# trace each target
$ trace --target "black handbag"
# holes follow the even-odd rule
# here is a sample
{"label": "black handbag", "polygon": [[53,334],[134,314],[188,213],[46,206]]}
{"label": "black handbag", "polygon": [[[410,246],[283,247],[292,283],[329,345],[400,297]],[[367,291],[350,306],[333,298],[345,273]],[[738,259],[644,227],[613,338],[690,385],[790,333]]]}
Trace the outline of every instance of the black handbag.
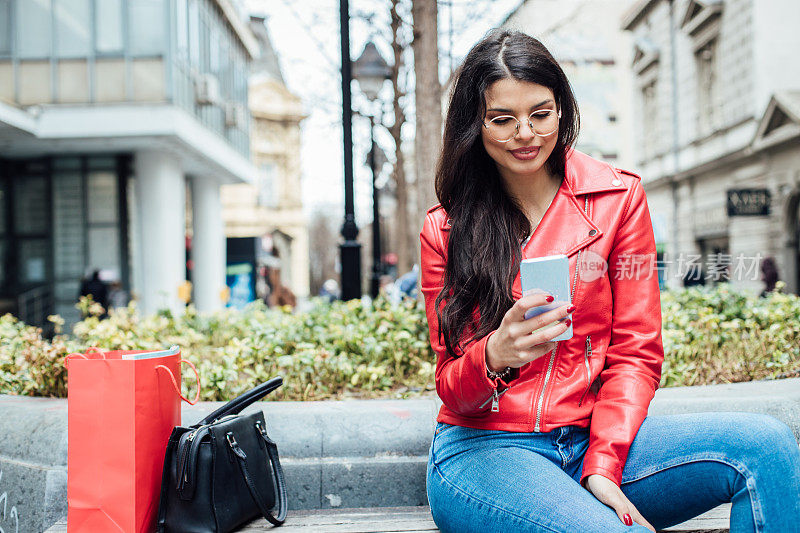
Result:
{"label": "black handbag", "polygon": [[[246,415],[238,414],[245,408],[279,387],[283,382],[282,377],[276,377],[227,403],[193,426],[174,428],[168,441],[164,463],[157,528],[158,533],[190,532],[195,533],[229,533],[257,517],[262,516],[277,527],[284,522],[287,511],[287,500],[284,479],[276,444],[268,437],[263,412],[259,411]],[[270,510],[277,504],[277,517]]]}

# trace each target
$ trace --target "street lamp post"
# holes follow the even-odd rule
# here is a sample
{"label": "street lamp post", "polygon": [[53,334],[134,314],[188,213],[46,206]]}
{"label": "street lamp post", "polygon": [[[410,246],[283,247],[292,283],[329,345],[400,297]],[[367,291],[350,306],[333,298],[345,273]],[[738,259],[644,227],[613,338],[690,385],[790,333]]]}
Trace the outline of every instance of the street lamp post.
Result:
{"label": "street lamp post", "polygon": [[347,300],[361,297],[361,244],[357,241],[358,229],[355,221],[352,149],[352,116],[350,84],[351,80],[351,64],[349,44],[349,7],[348,0],[340,0],[341,52],[341,62],[343,117],[344,180],[345,196],[345,217],[341,232],[344,240],[340,246],[341,276],[342,287],[341,296],[343,300]]}
{"label": "street lamp post", "polygon": [[[354,77],[358,82],[362,91],[371,102],[375,102],[384,83],[391,75],[391,69],[381,55],[374,43],[370,41],[366,45],[360,57],[353,63]],[[372,174],[373,200],[373,224],[372,228],[373,240],[373,259],[371,283],[371,294],[373,298],[378,296],[380,284],[380,278],[383,272],[381,257],[379,202],[379,193],[376,184],[377,173],[376,164],[376,155],[377,149],[374,136],[375,115],[370,114],[370,141],[369,164]]]}

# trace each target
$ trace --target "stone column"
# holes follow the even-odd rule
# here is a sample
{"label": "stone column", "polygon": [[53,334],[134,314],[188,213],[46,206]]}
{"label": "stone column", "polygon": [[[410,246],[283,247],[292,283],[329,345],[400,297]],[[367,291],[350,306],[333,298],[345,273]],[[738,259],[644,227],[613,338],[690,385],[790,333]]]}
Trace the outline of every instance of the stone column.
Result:
{"label": "stone column", "polygon": [[192,177],[192,189],[193,235],[192,244],[193,280],[194,302],[199,311],[208,312],[220,309],[223,305],[219,294],[225,285],[226,252],[224,226],[219,183],[213,177],[205,176]]}
{"label": "stone column", "polygon": [[185,279],[186,258],[185,247],[185,181],[179,161],[174,155],[162,151],[148,150],[135,153],[137,215],[140,239],[134,254],[140,273],[141,286],[139,287],[141,312],[148,314],[165,308],[179,313],[184,305],[178,296],[178,288]]}

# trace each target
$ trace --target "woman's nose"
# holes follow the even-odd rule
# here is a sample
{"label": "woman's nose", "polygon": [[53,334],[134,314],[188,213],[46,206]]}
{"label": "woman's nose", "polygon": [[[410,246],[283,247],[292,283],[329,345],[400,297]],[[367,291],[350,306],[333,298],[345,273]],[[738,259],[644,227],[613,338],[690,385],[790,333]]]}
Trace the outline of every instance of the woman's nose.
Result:
{"label": "woman's nose", "polygon": [[526,120],[520,123],[518,134],[519,139],[530,139],[534,137],[535,133],[532,128],[529,120]]}

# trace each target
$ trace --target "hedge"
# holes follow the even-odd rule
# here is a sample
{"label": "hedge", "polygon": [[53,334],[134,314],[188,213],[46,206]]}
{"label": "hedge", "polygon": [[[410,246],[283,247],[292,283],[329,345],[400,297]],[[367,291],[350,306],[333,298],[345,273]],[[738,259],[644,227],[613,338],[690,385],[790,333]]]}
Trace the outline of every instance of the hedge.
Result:
{"label": "hedge", "polygon": [[[68,353],[95,346],[105,349],[156,349],[178,344],[184,357],[195,363],[201,375],[202,400],[228,400],[275,375],[284,375],[285,384],[271,400],[309,400],[414,396],[433,394],[435,361],[428,340],[427,324],[421,303],[410,299],[396,305],[380,297],[373,302],[358,300],[328,303],[315,299],[310,310],[293,314],[287,309],[270,309],[257,302],[242,311],[228,309],[204,315],[190,306],[177,317],[167,311],[141,317],[133,303],[128,308],[111,310],[109,319],[100,320],[101,307],[85,299],[78,306],[89,315],[68,333],[60,332],[64,322],[59,316],[50,317],[58,332],[51,340],[43,337],[40,329],[25,324],[8,314],[0,318],[0,394],[66,397],[66,372],[63,359]],[[783,378],[800,375],[800,297],[780,292],[784,284],[764,299],[732,290],[727,284],[662,292],[663,341],[666,355],[662,372],[661,387]],[[185,385],[193,387],[193,376],[186,376]]]}

